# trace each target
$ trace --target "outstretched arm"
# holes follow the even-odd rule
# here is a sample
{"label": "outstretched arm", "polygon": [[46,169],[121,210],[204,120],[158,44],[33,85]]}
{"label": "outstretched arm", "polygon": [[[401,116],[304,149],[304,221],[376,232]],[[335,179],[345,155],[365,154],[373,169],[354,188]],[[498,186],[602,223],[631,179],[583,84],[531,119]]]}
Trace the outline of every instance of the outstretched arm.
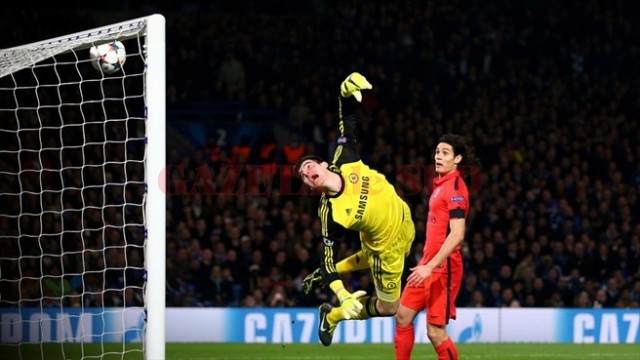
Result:
{"label": "outstretched arm", "polygon": [[341,164],[353,162],[360,160],[360,156],[357,150],[356,111],[357,105],[362,99],[361,90],[372,89],[372,85],[361,74],[354,72],[347,77],[342,83],[340,87],[340,96],[338,97],[339,105],[339,127],[340,135],[337,141],[337,146],[332,160],[332,164],[339,167]]}

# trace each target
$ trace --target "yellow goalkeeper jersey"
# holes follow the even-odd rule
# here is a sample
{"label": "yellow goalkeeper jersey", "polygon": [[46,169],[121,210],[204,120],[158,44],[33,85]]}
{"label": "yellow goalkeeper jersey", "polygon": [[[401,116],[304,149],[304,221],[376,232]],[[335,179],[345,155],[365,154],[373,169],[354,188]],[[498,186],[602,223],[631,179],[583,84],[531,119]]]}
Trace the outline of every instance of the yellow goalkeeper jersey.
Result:
{"label": "yellow goalkeeper jersey", "polygon": [[361,233],[362,246],[375,253],[382,251],[388,242],[394,240],[394,236],[400,229],[404,216],[404,202],[398,195],[393,185],[389,183],[384,175],[364,164],[361,160],[350,162],[333,164],[331,169],[335,172],[340,174],[342,181],[342,190],[334,196],[322,195],[318,211],[322,224],[322,234],[326,241],[336,241],[343,235],[343,229],[355,230]]}
{"label": "yellow goalkeeper jersey", "polygon": [[[329,169],[340,175],[342,182],[341,190],[335,195],[322,194],[317,212],[321,220],[324,245],[324,253],[320,263],[327,284],[339,278],[335,265],[335,259],[337,252],[333,250],[348,230],[359,231],[362,249],[370,256],[376,257],[386,251],[403,253],[413,239],[404,239],[414,233],[413,224],[410,218],[409,207],[397,193],[395,188],[384,175],[362,162],[357,147],[355,104],[347,102],[345,107],[340,100],[340,121],[339,126],[340,134]],[[392,269],[398,268],[401,274],[403,263],[402,253],[394,264],[385,264]],[[343,108],[348,107],[352,108],[348,115],[343,116]]]}
{"label": "yellow goalkeeper jersey", "polygon": [[[336,267],[337,248],[346,231],[358,231],[362,250],[355,254],[354,260],[359,268],[370,268],[375,284],[377,296],[385,301],[391,302],[399,299],[401,286],[401,277],[404,267],[404,260],[416,235],[409,206],[397,193],[395,188],[383,174],[373,169],[362,161],[357,148],[357,142],[355,102],[339,99],[340,109],[339,136],[329,169],[340,176],[341,182],[340,190],[335,194],[322,193],[318,209],[318,214],[321,220],[324,246],[320,264],[321,272],[326,285],[341,279]],[[344,116],[347,106],[351,110]]]}

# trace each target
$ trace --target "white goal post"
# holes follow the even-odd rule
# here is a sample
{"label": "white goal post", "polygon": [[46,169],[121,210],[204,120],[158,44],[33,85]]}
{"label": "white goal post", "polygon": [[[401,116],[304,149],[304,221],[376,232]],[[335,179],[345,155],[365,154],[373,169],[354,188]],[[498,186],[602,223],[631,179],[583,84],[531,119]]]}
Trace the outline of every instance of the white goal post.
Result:
{"label": "white goal post", "polygon": [[[146,359],[165,359],[165,214],[164,170],[166,162],[165,19],[160,13],[138,18],[51,39],[0,50],[0,262],[0,357],[17,359],[36,358],[129,358],[139,352]],[[92,66],[89,54],[90,47],[118,39],[126,49],[126,61],[116,73],[103,73]]]}

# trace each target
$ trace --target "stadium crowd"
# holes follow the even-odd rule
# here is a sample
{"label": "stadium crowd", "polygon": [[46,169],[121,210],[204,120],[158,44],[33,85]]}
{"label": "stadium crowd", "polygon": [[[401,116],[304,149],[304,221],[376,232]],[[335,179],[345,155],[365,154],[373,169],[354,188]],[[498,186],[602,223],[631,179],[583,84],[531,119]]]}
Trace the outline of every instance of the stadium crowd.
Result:
{"label": "stadium crowd", "polygon": [[[436,138],[444,132],[456,132],[473,137],[484,167],[470,171],[472,209],[463,251],[466,275],[457,303],[461,307],[638,307],[640,302],[640,209],[637,198],[640,181],[640,152],[637,119],[640,114],[638,30],[634,28],[628,3],[570,2],[485,3],[404,1],[391,3],[347,2],[335,7],[316,1],[317,8],[291,8],[288,14],[276,16],[258,8],[246,15],[200,15],[175,21],[183,29],[180,44],[195,37],[207,52],[183,51],[179,63],[195,58],[199,68],[209,68],[208,76],[175,76],[176,105],[197,97],[244,101],[258,108],[276,109],[300,139],[301,153],[329,154],[337,131],[336,85],[352,70],[362,71],[374,85],[373,93],[362,101],[361,154],[390,178],[412,206],[417,234],[407,268],[419,261],[424,241],[426,206],[430,192],[429,165]],[[318,266],[321,241],[315,194],[280,194],[276,175],[274,188],[268,195],[211,195],[202,189],[195,195],[168,196],[168,306],[315,306],[328,296],[324,291],[308,297],[301,293],[301,280]],[[192,149],[174,148],[168,164],[183,164],[196,184],[196,169],[207,165],[219,190],[227,176],[224,164],[276,164],[283,174],[290,163],[287,139],[272,139],[270,157],[265,159],[258,146],[239,153],[236,146],[197,145]],[[372,290],[371,279],[364,275],[349,275],[346,282],[354,289]],[[349,238],[342,244],[341,258],[357,250],[357,239]]]}
{"label": "stadium crowd", "polygon": [[[457,303],[458,307],[640,307],[640,154],[638,121],[640,113],[640,32],[635,24],[640,10],[635,2],[609,1],[456,1],[334,2],[317,0],[305,2],[250,1],[241,9],[227,2],[190,2],[163,12],[167,19],[168,110],[186,108],[203,101],[241,103],[256,111],[268,109],[290,130],[291,138],[260,136],[222,147],[213,140],[188,147],[171,143],[166,164],[184,166],[185,171],[169,174],[169,185],[185,179],[195,193],[167,195],[167,306],[317,306],[330,292],[302,295],[302,279],[319,265],[322,243],[316,209],[318,196],[303,190],[287,170],[297,155],[312,153],[327,158],[337,137],[337,85],[353,70],[364,74],[375,88],[364,97],[360,115],[361,153],[370,165],[384,172],[411,206],[417,236],[406,267],[413,267],[422,256],[435,141],[447,131],[472,137],[484,167],[467,171],[472,200],[464,246],[465,276]],[[128,208],[123,200],[102,215],[118,220],[130,213],[137,225],[92,234],[81,231],[77,224],[103,221],[98,213],[69,212],[70,219],[44,223],[40,216],[22,216],[22,230],[41,243],[8,246],[2,254],[21,253],[19,247],[58,254],[62,245],[71,253],[105,243],[117,250],[126,239],[136,246],[130,253],[101,254],[94,259],[40,266],[30,259],[8,264],[11,274],[37,278],[45,273],[65,281],[48,284],[3,283],[3,294],[22,294],[23,299],[54,299],[64,295],[67,302],[83,301],[84,306],[141,304],[142,268],[141,207]],[[142,200],[140,182],[125,186],[126,180],[141,180],[141,168],[129,173],[123,166],[100,173],[61,173],[59,181],[70,186],[84,178],[85,185],[108,177],[113,184],[106,192],[89,190],[82,195],[100,205],[106,198]],[[15,234],[17,215],[23,210],[66,205],[61,199],[27,197],[8,199],[8,214],[0,223],[3,234]],[[263,166],[274,185],[266,195],[255,195],[247,190],[251,166]],[[211,194],[198,175],[203,166],[217,191],[224,186],[226,178],[238,178],[234,195]],[[345,275],[345,285],[373,292],[372,281],[365,272]],[[357,251],[358,241],[354,234],[341,243],[340,258]],[[0,184],[2,194],[18,194],[17,182],[13,178]],[[69,230],[63,242],[40,237],[42,232],[56,234]],[[17,174],[19,165],[1,158],[3,170]],[[2,306],[14,306],[20,299],[3,297]],[[77,276],[64,276],[69,271],[75,275],[86,271],[84,286]],[[121,149],[85,149],[89,151],[118,153]],[[124,282],[138,290],[124,295]],[[104,262],[113,263],[113,269],[103,274]],[[39,179],[19,179],[28,187]],[[35,132],[22,141],[39,141]],[[88,204],[69,204],[74,210]]]}

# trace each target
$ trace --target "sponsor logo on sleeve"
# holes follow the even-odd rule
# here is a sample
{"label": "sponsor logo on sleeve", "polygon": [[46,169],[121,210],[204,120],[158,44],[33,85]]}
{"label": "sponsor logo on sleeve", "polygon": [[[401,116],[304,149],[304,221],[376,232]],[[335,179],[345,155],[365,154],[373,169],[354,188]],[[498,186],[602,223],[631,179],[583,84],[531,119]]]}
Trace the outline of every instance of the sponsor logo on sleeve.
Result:
{"label": "sponsor logo on sleeve", "polygon": [[334,243],[334,241],[325,237],[323,239],[324,245],[328,247],[332,247]]}
{"label": "sponsor logo on sleeve", "polygon": [[462,196],[454,196],[452,197],[451,198],[451,202],[462,202],[464,201],[464,197]]}

